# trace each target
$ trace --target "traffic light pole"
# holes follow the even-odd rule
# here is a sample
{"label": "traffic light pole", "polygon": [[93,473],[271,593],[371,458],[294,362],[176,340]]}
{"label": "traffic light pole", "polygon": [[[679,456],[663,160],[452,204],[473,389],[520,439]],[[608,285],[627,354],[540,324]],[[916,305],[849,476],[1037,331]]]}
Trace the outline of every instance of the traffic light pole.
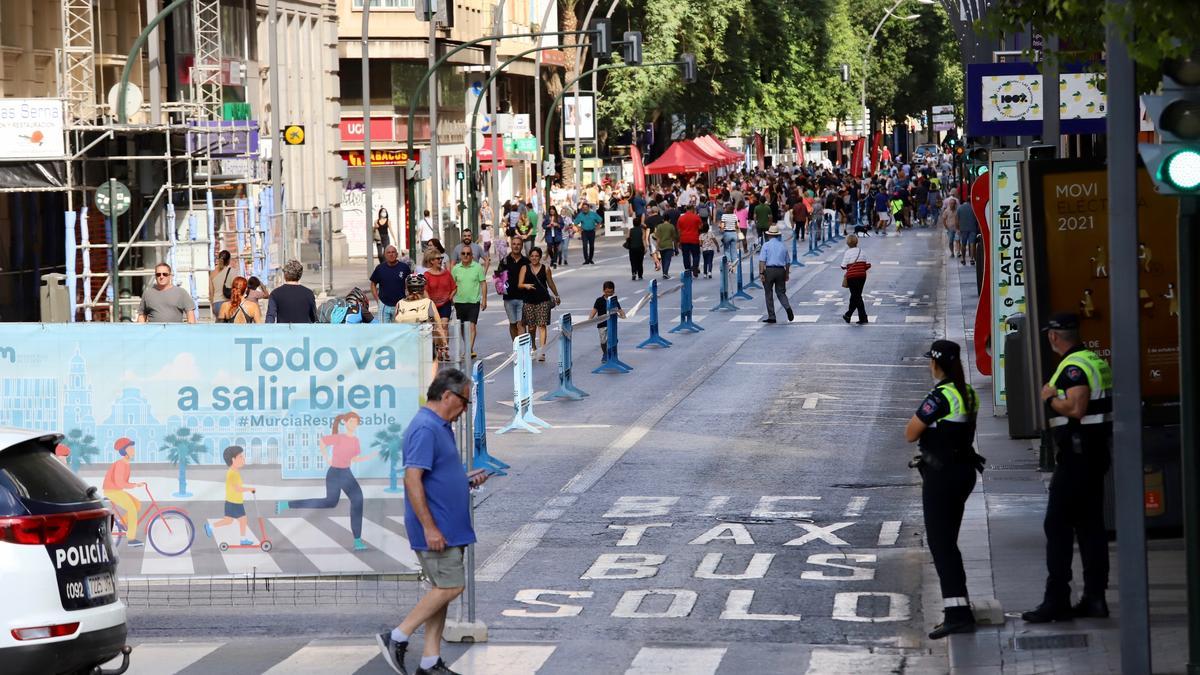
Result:
{"label": "traffic light pole", "polygon": [[[480,107],[483,97],[476,98],[467,129],[470,134],[470,171],[468,183],[469,191],[469,203],[468,226],[474,234],[478,235],[478,191],[476,187],[476,177],[479,171],[477,135],[475,131]],[[480,89],[486,90],[494,81],[509,65],[526,56],[546,50],[558,49],[559,45],[542,45],[523,51],[508,59],[492,70]],[[493,141],[492,152],[495,159],[497,151],[495,141]],[[565,34],[583,34],[587,31],[572,31]],[[496,123],[493,119],[493,128]]]}
{"label": "traffic light pole", "polygon": [[[557,109],[567,91],[580,81],[594,73],[610,70],[629,68],[642,68],[676,66],[682,65],[684,61],[674,61],[643,64],[633,66],[622,63],[610,63],[582,72],[570,82],[565,84],[560,92],[552,102],[548,109],[543,128],[548,139],[553,137],[551,124]],[[548,213],[550,203],[550,188],[552,176],[546,175],[544,186],[544,201]],[[548,159],[548,148],[544,148],[542,160]],[[581,158],[576,157],[577,162]]]}
{"label": "traffic light pole", "polygon": [[[416,109],[420,102],[422,91],[438,68],[459,52],[489,42],[498,42],[505,39],[526,39],[547,36],[562,36],[572,34],[592,34],[592,29],[572,32],[555,31],[551,32],[507,34],[487,36],[467,41],[449,50],[432,63],[410,94],[410,103],[407,117],[406,148],[409,163],[406,167],[405,188],[405,202],[409,205],[406,211],[406,226],[413,259],[417,259],[417,246],[415,229],[416,214],[412,206],[413,181],[411,177],[413,163],[412,158],[415,152],[415,121]],[[431,129],[431,134],[436,135],[436,129]]]}
{"label": "traffic light pole", "polygon": [[[1196,261],[1200,259],[1200,198],[1185,195],[1181,200],[1181,215],[1178,228],[1179,251],[1180,345],[1181,397],[1180,406],[1182,461],[1183,514],[1187,570],[1200,570],[1200,449],[1197,444],[1200,440],[1200,357],[1194,348],[1200,338],[1200,303],[1196,294],[1200,292],[1200,270]],[[1193,573],[1187,575],[1188,634],[1189,655],[1187,669],[1188,675],[1200,675],[1200,579]]]}

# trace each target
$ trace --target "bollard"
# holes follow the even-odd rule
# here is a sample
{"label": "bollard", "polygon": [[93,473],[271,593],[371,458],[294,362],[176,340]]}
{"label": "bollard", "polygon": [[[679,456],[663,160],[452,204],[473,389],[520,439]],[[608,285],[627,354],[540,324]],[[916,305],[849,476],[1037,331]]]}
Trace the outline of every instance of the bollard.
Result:
{"label": "bollard", "polygon": [[470,468],[484,468],[493,472],[497,475],[508,475],[504,470],[511,466],[488,453],[486,439],[486,406],[483,362],[477,362],[473,370],[473,382],[474,390],[472,394],[473,418],[473,456]]}
{"label": "bollard", "polygon": [[515,358],[513,366],[514,388],[513,406],[514,410],[514,420],[496,433],[502,434],[515,429],[521,429],[535,434],[540,433],[538,426],[548,428],[552,425],[536,417],[533,412],[532,357],[532,338],[527,334],[523,334],[514,339],[513,344]]}
{"label": "bollard", "polygon": [[756,271],[757,267],[756,263],[763,244],[757,242],[753,250],[756,255],[751,256],[749,269],[750,282],[744,287],[747,289],[755,288],[756,289],[761,289],[763,288],[756,278]]}
{"label": "bollard", "polygon": [[692,294],[693,283],[691,275],[684,275],[682,282],[680,317],[680,324],[668,331],[673,333],[685,330],[693,332],[699,332],[705,330],[693,321],[693,303]]}
{"label": "bollard", "polygon": [[607,331],[607,346],[605,358],[601,365],[592,371],[594,375],[609,372],[622,373],[627,373],[631,371],[632,367],[622,362],[618,355],[618,317],[616,313],[616,298],[610,298],[607,307],[608,316]]}
{"label": "bollard", "polygon": [[737,289],[732,298],[740,298],[748,300],[753,300],[753,297],[746,292],[743,283],[743,264],[743,254],[739,251],[737,261],[736,281],[737,285]]}
{"label": "bollard", "polygon": [[798,251],[798,242],[797,229],[793,227],[792,235],[791,260],[790,265],[793,267],[804,267],[804,264],[799,260]]}
{"label": "bollard", "polygon": [[[658,299],[658,280],[652,280],[649,289],[650,298],[649,303],[649,337],[637,346],[638,350],[650,346],[657,346],[668,348],[673,344],[661,336],[659,330]],[[685,270],[681,276],[686,279],[690,279],[692,275],[690,270]]]}
{"label": "bollard", "polygon": [[833,222],[833,232],[832,241],[836,242],[844,239],[844,230],[843,223],[840,212],[835,212]]}
{"label": "bollard", "polygon": [[718,304],[710,310],[711,312],[722,311],[737,311],[740,309],[730,300],[729,293],[729,289],[728,276],[730,269],[731,262],[727,256],[723,254],[721,261],[721,278],[720,299]]}
{"label": "bollard", "polygon": [[825,231],[824,242],[827,247],[833,247],[834,214],[830,212],[826,212],[824,217]]}
{"label": "bollard", "polygon": [[820,228],[811,219],[808,224],[809,231],[808,234],[808,251],[803,255],[808,256],[819,256],[820,252],[817,246],[818,233]]}
{"label": "bollard", "polygon": [[560,318],[559,353],[559,388],[542,396],[541,400],[546,401],[560,399],[579,400],[589,395],[574,385],[572,377],[573,347],[573,337],[572,318],[570,313],[565,313]]}

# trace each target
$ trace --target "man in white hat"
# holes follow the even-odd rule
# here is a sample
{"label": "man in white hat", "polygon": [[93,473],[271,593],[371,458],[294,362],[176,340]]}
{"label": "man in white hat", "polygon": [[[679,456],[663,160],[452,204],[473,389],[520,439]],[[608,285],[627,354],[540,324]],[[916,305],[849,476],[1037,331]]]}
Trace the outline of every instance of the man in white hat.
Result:
{"label": "man in white hat", "polygon": [[767,240],[762,247],[759,256],[760,273],[764,285],[767,315],[762,321],[769,324],[776,323],[773,293],[777,296],[786,313],[789,322],[795,318],[787,296],[786,287],[790,274],[788,254],[785,246],[781,240],[778,225],[771,225],[766,233]]}

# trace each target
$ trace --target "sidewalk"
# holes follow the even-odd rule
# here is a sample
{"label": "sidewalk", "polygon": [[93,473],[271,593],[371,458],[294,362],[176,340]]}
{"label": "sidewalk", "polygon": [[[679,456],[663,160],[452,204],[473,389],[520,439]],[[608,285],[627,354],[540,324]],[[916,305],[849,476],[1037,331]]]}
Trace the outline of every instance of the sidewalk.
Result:
{"label": "sidewalk", "polygon": [[[1038,472],[1036,440],[1010,440],[1006,418],[993,416],[991,378],[980,375],[974,367],[972,337],[977,301],[975,267],[959,265],[950,258],[945,266],[948,339],[959,341],[968,355],[968,376],[981,398],[976,449],[987,458],[987,467],[967,506],[960,542],[972,597],[979,601],[995,595],[1007,617],[1003,626],[980,626],[975,634],[951,636],[949,644],[951,672],[968,674],[997,673],[1077,673],[1081,674],[1120,673],[1120,615],[1116,545],[1110,544],[1110,587],[1107,597],[1112,615],[1110,619],[1087,619],[1036,625],[1023,623],[1018,615],[1040,603],[1045,581],[1045,539],[1042,527],[1050,474]],[[1148,541],[1153,669],[1156,673],[1184,673],[1187,659],[1186,571],[1182,539],[1161,539]],[[1082,574],[1077,553],[1075,559],[1076,598]]]}

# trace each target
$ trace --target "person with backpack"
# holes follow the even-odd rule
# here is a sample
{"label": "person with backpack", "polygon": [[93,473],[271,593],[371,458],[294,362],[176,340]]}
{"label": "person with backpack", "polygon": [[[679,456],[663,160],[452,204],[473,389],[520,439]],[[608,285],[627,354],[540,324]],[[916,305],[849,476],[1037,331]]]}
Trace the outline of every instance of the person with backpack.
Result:
{"label": "person with backpack", "polygon": [[438,317],[435,304],[428,297],[425,292],[426,282],[424,275],[415,274],[408,277],[406,281],[407,295],[395,305],[394,323],[434,323]]}
{"label": "person with backpack", "polygon": [[232,294],[232,279],[237,276],[231,264],[231,253],[227,250],[222,250],[217,255],[217,266],[209,277],[209,297],[214,317],[219,316],[224,302],[230,299]]}

